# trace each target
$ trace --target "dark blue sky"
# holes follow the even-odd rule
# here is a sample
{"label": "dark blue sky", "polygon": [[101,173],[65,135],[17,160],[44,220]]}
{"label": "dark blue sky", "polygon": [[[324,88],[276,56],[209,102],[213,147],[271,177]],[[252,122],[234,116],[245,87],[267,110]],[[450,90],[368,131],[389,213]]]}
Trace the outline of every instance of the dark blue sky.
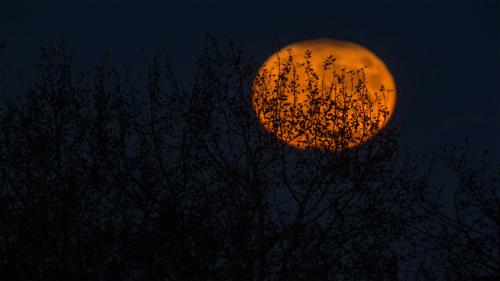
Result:
{"label": "dark blue sky", "polygon": [[467,135],[475,149],[489,148],[496,156],[500,156],[500,60],[500,2],[496,0],[414,1],[281,1],[173,0],[169,1],[135,0],[43,0],[0,0],[0,38],[8,42],[1,58],[19,67],[27,67],[36,60],[39,48],[66,36],[84,64],[97,62],[103,49],[109,49],[115,62],[142,67],[144,54],[149,54],[157,42],[164,42],[172,59],[173,66],[184,81],[191,80],[195,60],[201,51],[205,32],[210,31],[218,37],[235,39],[257,58],[263,60],[274,51],[273,40],[277,35],[284,44],[317,37],[339,38],[359,43],[373,51],[384,60],[395,77],[398,94],[398,102],[392,124],[404,127],[403,144],[413,147],[417,152],[423,152],[438,144],[461,143]]}

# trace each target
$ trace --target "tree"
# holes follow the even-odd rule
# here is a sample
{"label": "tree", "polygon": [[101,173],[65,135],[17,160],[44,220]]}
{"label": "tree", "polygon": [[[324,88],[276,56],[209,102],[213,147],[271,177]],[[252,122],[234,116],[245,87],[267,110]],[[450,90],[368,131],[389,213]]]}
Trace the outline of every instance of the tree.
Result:
{"label": "tree", "polygon": [[[399,248],[411,239],[418,239],[411,230],[438,217],[419,214],[419,206],[428,206],[429,199],[413,162],[398,150],[397,130],[380,128],[379,119],[358,118],[374,104],[366,95],[362,72],[345,72],[325,63],[325,70],[333,71],[338,79],[331,81],[343,96],[343,103],[334,103],[324,90],[332,87],[317,80],[311,70],[310,90],[305,101],[312,110],[317,104],[322,112],[288,108],[278,94],[290,91],[294,68],[305,67],[288,58],[280,77],[257,76],[257,65],[234,43],[223,49],[210,37],[198,62],[194,85],[188,89],[181,88],[163,49],[159,48],[146,62],[146,79],[137,81],[126,70],[110,65],[107,54],[97,65],[80,66],[65,42],[42,50],[34,81],[21,90],[0,110],[0,276],[14,280],[288,280],[398,280],[404,267],[406,254]],[[332,139],[332,149],[296,149],[277,139],[260,124],[255,112],[252,92],[269,83],[269,79],[279,79],[276,88],[264,93],[271,106],[262,105],[260,113],[266,116],[277,116],[275,129],[285,133],[290,121],[302,123],[302,131],[294,131],[290,138],[313,131],[322,140]],[[349,100],[363,105],[355,115],[327,114],[352,105]],[[324,113],[329,122],[345,129],[330,131],[311,117],[323,118],[320,113]],[[358,88],[345,88],[345,79],[357,81]],[[370,142],[359,138],[375,132]],[[360,122],[364,134],[358,134]],[[351,147],[352,142],[364,144]]]}
{"label": "tree", "polygon": [[[231,48],[228,53],[222,53],[215,42],[210,43],[200,61],[200,71],[192,95],[188,98],[192,103],[188,120],[192,122],[186,134],[189,142],[194,144],[192,161],[200,165],[189,169],[199,169],[201,186],[210,183],[207,192],[215,198],[209,205],[216,207],[213,214],[214,225],[224,226],[225,232],[220,233],[224,247],[217,260],[232,271],[224,273],[222,280],[352,280],[394,278],[398,267],[396,251],[392,248],[404,232],[410,204],[405,201],[405,193],[411,193],[411,185],[400,186],[409,171],[393,162],[396,152],[395,134],[391,132],[377,136],[372,142],[356,149],[335,153],[330,151],[293,149],[270,136],[257,121],[251,105],[251,85],[256,72],[255,65],[245,62],[243,55],[237,48]],[[350,132],[337,135],[345,145],[356,136]],[[277,122],[277,131],[290,120],[285,116],[285,122]],[[317,95],[314,101],[323,104],[328,102]],[[340,122],[352,123],[353,119],[345,117]],[[280,98],[270,98],[270,102],[280,103]],[[286,89],[279,89],[273,92],[288,91],[288,83]],[[305,117],[297,113],[298,122]],[[287,74],[285,70],[280,78],[284,80]],[[346,95],[354,95],[345,88]],[[312,82],[319,89],[317,80]],[[243,274],[235,277],[232,272]],[[280,107],[268,107],[269,111]],[[345,74],[344,79],[349,79],[349,74]]]}
{"label": "tree", "polygon": [[[435,152],[429,171],[423,178],[421,184],[422,192],[417,194],[421,197],[418,201],[422,220],[413,227],[414,233],[412,241],[419,255],[427,259],[421,259],[420,272],[426,280],[497,280],[500,276],[500,184],[500,163],[495,165],[488,159],[486,151],[479,163],[471,158],[469,151],[469,142],[464,146],[444,146]],[[441,187],[435,185],[432,179],[433,173],[449,171],[447,183]],[[418,273],[415,278],[423,278]]]}

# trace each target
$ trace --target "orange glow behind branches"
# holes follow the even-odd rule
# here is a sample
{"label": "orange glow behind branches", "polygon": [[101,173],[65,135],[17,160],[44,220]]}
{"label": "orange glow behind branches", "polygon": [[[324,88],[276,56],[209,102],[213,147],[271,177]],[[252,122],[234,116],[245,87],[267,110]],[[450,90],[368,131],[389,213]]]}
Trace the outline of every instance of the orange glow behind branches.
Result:
{"label": "orange glow behind branches", "polygon": [[267,130],[280,140],[296,148],[304,149],[313,148],[337,151],[354,147],[366,142],[382,129],[389,121],[395,108],[396,100],[395,84],[391,74],[383,62],[370,51],[356,44],[338,40],[320,39],[295,43],[285,47],[267,59],[261,67],[253,83],[252,104],[260,121]]}

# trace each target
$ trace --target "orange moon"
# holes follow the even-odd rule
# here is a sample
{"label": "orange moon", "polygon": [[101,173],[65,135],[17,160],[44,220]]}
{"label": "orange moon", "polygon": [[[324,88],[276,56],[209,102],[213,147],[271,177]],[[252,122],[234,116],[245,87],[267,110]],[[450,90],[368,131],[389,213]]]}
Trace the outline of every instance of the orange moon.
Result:
{"label": "orange moon", "polygon": [[358,146],[368,141],[388,123],[394,111],[396,103],[396,92],[394,79],[389,70],[382,60],[369,50],[357,44],[347,41],[328,39],[315,39],[290,44],[272,55],[262,64],[253,83],[252,94],[252,105],[260,122],[265,129],[281,141],[293,147],[301,149],[317,149],[338,151]]}

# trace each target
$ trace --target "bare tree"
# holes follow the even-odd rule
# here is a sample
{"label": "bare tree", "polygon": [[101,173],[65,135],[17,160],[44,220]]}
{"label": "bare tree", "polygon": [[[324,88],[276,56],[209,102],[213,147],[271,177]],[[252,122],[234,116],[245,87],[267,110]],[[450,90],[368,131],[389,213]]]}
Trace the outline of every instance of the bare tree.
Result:
{"label": "bare tree", "polygon": [[[385,107],[376,111],[377,117],[368,116],[375,101],[369,99],[362,70],[349,72],[334,68],[332,57],[326,62],[324,71],[332,71],[337,79],[321,82],[311,68],[303,105],[287,105],[280,95],[293,94],[294,68],[307,67],[287,58],[279,77],[259,76],[256,63],[234,44],[222,48],[209,37],[200,58],[194,84],[188,89],[181,88],[162,48],[146,59],[146,79],[135,79],[127,71],[110,65],[106,56],[97,65],[79,66],[65,43],[43,49],[35,80],[2,107],[0,129],[0,276],[15,280],[274,280],[398,280],[408,254],[399,249],[418,238],[412,230],[433,233],[421,227],[440,222],[438,209],[432,209],[425,184],[416,174],[415,164],[399,151],[396,131],[389,128],[382,130],[380,120],[388,115]],[[297,149],[276,138],[275,132],[281,133],[281,140],[309,135],[303,139],[312,142],[322,141],[327,149]],[[270,134],[259,121],[259,114],[275,124]],[[477,241],[475,248],[489,255],[489,244]],[[255,90],[264,102],[255,107]],[[451,251],[445,265],[458,260]],[[346,87],[345,81],[352,79],[358,87]],[[300,123],[300,130],[291,130],[291,122]],[[332,99],[331,89],[337,89],[338,100]],[[344,114],[346,106],[354,109],[355,114]],[[279,79],[273,89],[269,79]],[[418,247],[429,244],[418,242]]]}
{"label": "bare tree", "polygon": [[[418,195],[420,218],[413,228],[414,232],[411,241],[416,252],[420,256],[420,271],[414,275],[415,280],[498,280],[500,276],[500,180],[500,163],[495,165],[488,159],[486,151],[480,161],[474,161],[469,152],[469,143],[465,146],[445,146],[436,151],[428,171],[421,182],[421,191]],[[447,172],[445,185],[438,186],[433,179],[433,174]]]}
{"label": "bare tree", "polygon": [[[193,91],[181,94],[185,99],[179,104],[187,104],[181,142],[174,151],[183,149],[182,157],[189,177],[182,187],[191,192],[190,202],[201,208],[200,215],[207,230],[213,230],[214,235],[186,236],[191,246],[187,252],[192,253],[187,264],[197,265],[199,272],[213,272],[214,275],[189,276],[190,279],[208,280],[213,276],[218,280],[336,280],[395,279],[398,267],[398,256],[395,246],[406,230],[411,203],[406,201],[406,193],[411,193],[412,184],[404,184],[411,171],[406,166],[397,164],[395,133],[389,130],[375,136],[372,141],[355,149],[334,152],[326,150],[296,150],[278,141],[264,129],[258,121],[251,103],[252,89],[257,66],[247,59],[237,47],[231,46],[223,52],[215,42],[209,40],[199,63],[199,70]],[[346,144],[356,137],[350,130],[337,133],[334,137]],[[311,101],[325,106],[331,99],[326,94],[316,96]],[[353,77],[363,84],[362,75],[344,72],[338,76],[347,79]],[[337,122],[353,125],[353,117],[342,116]],[[198,258],[206,258],[207,251],[212,254],[200,269]],[[353,96],[355,90],[342,88],[342,94]],[[305,130],[319,130],[320,126],[310,123]],[[265,114],[273,115],[272,108],[264,108]],[[277,90],[284,93],[290,88],[286,83],[283,88]],[[307,116],[298,114],[293,117],[299,121]],[[277,126],[285,126],[289,119],[285,119]],[[170,266],[167,261],[158,267],[166,268]],[[320,86],[317,80],[312,82],[318,90]],[[271,102],[279,102],[279,97],[271,98]],[[267,81],[261,77],[260,86]],[[197,271],[192,268],[188,271],[193,274]],[[330,104],[332,111],[339,109]],[[344,85],[340,79],[338,87]],[[210,244],[205,240],[210,236]]]}

